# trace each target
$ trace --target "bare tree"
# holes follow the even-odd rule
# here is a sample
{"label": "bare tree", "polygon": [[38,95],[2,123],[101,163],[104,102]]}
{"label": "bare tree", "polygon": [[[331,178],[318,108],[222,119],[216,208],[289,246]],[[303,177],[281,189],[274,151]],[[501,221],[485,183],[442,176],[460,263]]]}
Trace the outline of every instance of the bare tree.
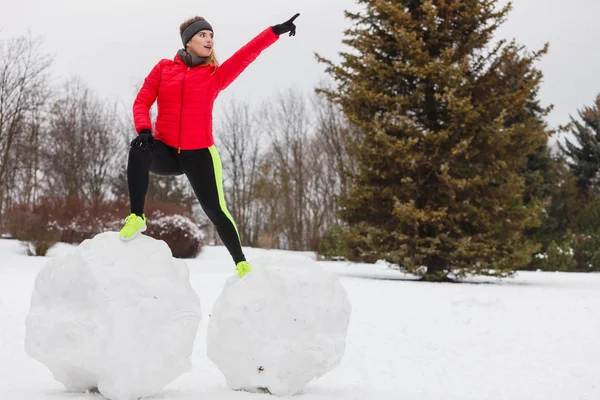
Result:
{"label": "bare tree", "polygon": [[134,138],[135,132],[130,107],[122,102],[117,105],[118,109],[117,118],[115,122],[116,128],[116,148],[114,168],[116,168],[111,175],[110,186],[110,198],[126,198],[128,195],[127,172],[127,164],[130,141]]}
{"label": "bare tree", "polygon": [[309,241],[311,250],[318,250],[320,241],[330,234],[331,227],[342,224],[339,213],[340,207],[339,200],[340,196],[347,192],[351,176],[357,172],[356,164],[349,153],[349,146],[354,145],[357,140],[358,130],[349,123],[337,105],[328,101],[326,97],[321,92],[317,92],[312,101],[315,118],[314,135],[311,139],[310,164],[310,171],[311,180],[308,187],[307,207],[309,226],[308,233],[310,237]]}
{"label": "bare tree", "polygon": [[[41,158],[42,136],[46,122],[47,108],[45,103],[41,103],[39,106],[27,112],[24,121],[22,134],[15,138],[9,156],[8,166],[4,179],[12,184],[6,188],[5,205],[9,208],[14,204],[35,206],[38,199],[43,192],[43,187],[42,183],[44,179]],[[47,99],[49,95],[49,90],[39,90],[40,99]]]}
{"label": "bare tree", "polygon": [[290,90],[284,94],[281,94],[264,106],[262,113],[263,119],[269,128],[268,132],[271,139],[271,150],[270,158],[271,172],[274,176],[273,184],[278,184],[272,194],[279,198],[277,216],[284,221],[278,224],[286,240],[285,247],[295,250],[301,250],[307,247],[306,226],[306,187],[308,179],[307,158],[309,135],[309,123],[310,119],[305,98],[299,91]]}
{"label": "bare tree", "polygon": [[327,230],[336,220],[336,199],[337,189],[339,188],[337,171],[331,169],[328,163],[331,157],[330,153],[327,153],[326,148],[323,144],[322,138],[318,136],[312,136],[308,143],[308,148],[306,156],[307,162],[306,166],[307,172],[305,210],[305,236],[307,239],[307,249],[316,250],[320,239],[324,236]]}
{"label": "bare tree", "polygon": [[224,108],[222,121],[215,130],[215,135],[223,163],[223,167],[228,207],[238,227],[241,238],[243,244],[256,246],[258,239],[258,226],[252,221],[256,216],[256,209],[257,205],[255,199],[256,193],[259,162],[262,155],[261,148],[264,141],[264,136],[258,126],[258,122],[249,105],[232,99]]}
{"label": "bare tree", "polygon": [[331,226],[339,223],[338,208],[338,197],[346,188],[347,175],[352,168],[352,163],[348,154],[344,137],[347,136],[348,127],[339,109],[331,103],[322,95],[317,94],[312,99],[313,113],[315,122],[306,141],[306,150],[304,156],[305,179],[304,184],[304,233],[306,249],[317,251],[319,243]]}
{"label": "bare tree", "polygon": [[[313,109],[308,108],[306,98],[296,91],[290,91],[265,105],[261,113],[262,119],[268,128],[270,143],[269,150],[262,158],[259,178],[256,182],[256,197],[260,202],[254,209],[259,210],[262,221],[261,231],[263,235],[271,233],[275,236],[274,245],[297,250],[317,250],[319,242],[326,234],[331,226],[340,223],[338,215],[338,199],[340,194],[346,190],[348,175],[354,171],[353,163],[347,152],[348,139],[352,137],[352,130],[337,106],[330,103],[321,95],[315,96],[310,104]],[[283,238],[282,242],[276,239]]]}
{"label": "bare tree", "polygon": [[278,240],[284,229],[287,219],[283,213],[284,209],[283,205],[284,201],[283,191],[281,189],[278,161],[272,148],[263,157],[260,163],[258,176],[255,185],[255,205],[253,219],[252,219],[258,247],[265,248],[276,248],[287,247]]}
{"label": "bare tree", "polygon": [[337,105],[329,101],[323,93],[319,92],[313,98],[313,107],[315,111],[316,119],[316,137],[323,151],[327,156],[327,170],[329,171],[330,181],[332,185],[336,185],[336,193],[347,193],[349,176],[357,170],[353,161],[348,152],[348,146],[352,140],[356,139],[355,129],[350,125]]}
{"label": "bare tree", "polygon": [[118,151],[118,145],[116,131],[118,127],[115,108],[107,106],[95,97],[90,90],[79,79],[71,79],[64,86],[51,108],[49,128],[45,137],[45,151],[46,169],[51,189],[57,194],[90,200],[93,205],[103,200],[109,189],[110,174],[115,169],[114,165]]}
{"label": "bare tree", "polygon": [[[0,215],[4,209],[7,201],[6,192],[16,192],[15,188],[17,176],[14,163],[10,163],[12,158],[14,161],[13,147],[27,132],[27,118],[35,118],[36,112],[43,104],[45,100],[46,82],[48,76],[47,72],[53,58],[42,50],[42,40],[23,35],[0,41]],[[37,131],[29,129],[29,133],[35,136]],[[33,127],[30,120],[29,128]],[[9,168],[13,169],[9,174]]]}

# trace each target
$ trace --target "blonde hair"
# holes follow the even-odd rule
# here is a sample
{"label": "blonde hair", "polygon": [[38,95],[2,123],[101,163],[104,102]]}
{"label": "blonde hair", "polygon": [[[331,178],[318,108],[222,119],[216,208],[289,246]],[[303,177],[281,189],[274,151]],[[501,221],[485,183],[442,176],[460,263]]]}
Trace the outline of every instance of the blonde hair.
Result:
{"label": "blonde hair", "polygon": [[[180,26],[180,35],[182,35],[184,31],[188,26],[197,21],[201,20],[205,20],[206,19],[200,16],[195,16],[184,21]],[[214,48],[206,62],[208,66],[209,65],[214,66],[215,68],[219,66],[219,63],[215,53]]]}

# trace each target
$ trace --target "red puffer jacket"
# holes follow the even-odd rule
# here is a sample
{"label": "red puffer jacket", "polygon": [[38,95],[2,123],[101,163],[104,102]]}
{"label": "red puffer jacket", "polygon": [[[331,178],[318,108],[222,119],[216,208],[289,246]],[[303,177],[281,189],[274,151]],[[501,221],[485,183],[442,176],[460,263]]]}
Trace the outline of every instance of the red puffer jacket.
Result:
{"label": "red puffer jacket", "polygon": [[135,128],[138,133],[144,129],[152,129],[149,110],[158,98],[158,113],[155,126],[154,137],[168,145],[183,150],[207,148],[214,144],[212,129],[212,115],[213,105],[219,93],[230,85],[250,63],[254,61],[262,51],[277,41],[279,37],[269,27],[240,49],[218,67],[202,65],[189,68],[178,55],[172,60],[163,59],[157,64],[146,78],[134,102],[133,109]]}

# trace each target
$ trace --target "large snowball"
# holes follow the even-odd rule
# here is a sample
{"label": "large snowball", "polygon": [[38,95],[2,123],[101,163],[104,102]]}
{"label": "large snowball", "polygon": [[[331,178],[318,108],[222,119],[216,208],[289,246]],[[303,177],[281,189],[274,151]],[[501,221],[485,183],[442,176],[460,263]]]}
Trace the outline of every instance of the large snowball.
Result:
{"label": "large snowball", "polygon": [[175,378],[191,369],[191,353],[201,317],[200,301],[189,282],[189,272],[185,262],[173,258],[170,250],[165,243],[146,236],[141,236],[129,242],[122,242],[116,232],[106,232],[84,242],[68,254],[50,259],[36,278],[30,311],[27,317],[25,347],[28,354],[48,367],[56,379],[72,391],[97,390],[107,398],[115,400],[130,400],[154,394]]}
{"label": "large snowball", "polygon": [[270,251],[266,256],[252,260],[253,271],[240,280],[236,275],[228,280],[212,311],[208,326],[207,343],[208,357],[219,367],[231,389],[238,390],[269,392],[276,395],[288,395],[297,393],[310,381],[325,374],[339,364],[344,353],[351,308],[346,292],[336,276],[326,271],[314,261],[306,257],[285,255]]}

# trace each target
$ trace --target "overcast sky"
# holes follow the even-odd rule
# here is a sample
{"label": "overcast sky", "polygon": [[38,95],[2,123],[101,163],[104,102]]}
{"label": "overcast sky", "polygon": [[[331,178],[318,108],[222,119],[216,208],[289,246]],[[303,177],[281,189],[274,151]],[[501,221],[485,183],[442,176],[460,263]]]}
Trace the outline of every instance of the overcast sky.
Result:
{"label": "overcast sky", "polygon": [[[221,62],[263,29],[286,20],[297,12],[302,13],[296,21],[298,28],[296,37],[282,36],[278,42],[264,52],[221,96],[216,106],[228,98],[244,99],[254,102],[271,98],[279,89],[296,88],[308,93],[326,76],[323,65],[316,62],[314,52],[338,61],[337,53],[342,50],[342,33],[351,23],[343,17],[343,10],[357,10],[355,0],[215,0],[209,1],[170,0],[0,0],[0,39],[29,32],[34,36],[40,36],[47,51],[56,57],[52,69],[57,78],[79,76],[102,97],[120,98],[127,104],[132,101],[135,88],[162,57],[172,59],[181,45],[178,29],[181,22],[190,16],[201,15],[211,23],[215,31],[215,51]],[[507,22],[499,32],[499,37],[514,38],[532,50],[541,48],[546,41],[550,43],[550,53],[538,64],[545,76],[540,94],[543,105],[554,104],[555,108],[548,120],[552,127],[568,122],[569,113],[574,115],[579,108],[590,105],[600,91],[600,29],[597,21],[600,11],[600,0],[516,0]]]}

